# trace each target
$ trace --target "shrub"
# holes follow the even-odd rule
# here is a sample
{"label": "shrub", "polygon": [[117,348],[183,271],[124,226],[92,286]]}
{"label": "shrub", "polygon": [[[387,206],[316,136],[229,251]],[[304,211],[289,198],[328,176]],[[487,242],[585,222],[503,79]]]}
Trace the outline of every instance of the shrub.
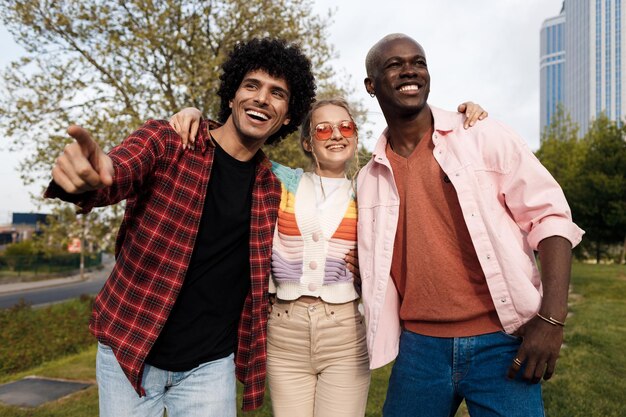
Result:
{"label": "shrub", "polygon": [[64,303],[35,309],[23,302],[9,309],[0,310],[0,376],[28,369],[50,360],[69,354],[76,353],[95,342],[88,329],[88,323],[93,301],[93,297],[83,297]]}
{"label": "shrub", "polygon": [[27,269],[31,266],[32,262],[38,255],[36,248],[31,240],[27,240],[20,242],[11,244],[6,247],[3,258],[5,263],[12,269],[16,271],[20,271],[24,269]]}

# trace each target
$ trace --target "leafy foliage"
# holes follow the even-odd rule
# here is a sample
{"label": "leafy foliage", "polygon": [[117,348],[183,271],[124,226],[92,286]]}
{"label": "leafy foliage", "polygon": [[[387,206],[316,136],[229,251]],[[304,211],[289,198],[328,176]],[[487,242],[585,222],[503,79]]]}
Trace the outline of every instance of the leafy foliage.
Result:
{"label": "leafy foliage", "polygon": [[188,105],[195,106],[209,116],[217,114],[216,92],[219,82],[219,68],[234,43],[255,37],[271,35],[300,43],[313,61],[319,85],[328,86],[334,73],[328,63],[334,55],[333,49],[326,42],[328,19],[312,15],[310,0],[287,0],[252,2],[233,0],[198,2],[187,0],[168,0],[164,1],[136,0],[123,2],[69,0],[62,2],[41,0],[26,2],[11,0],[0,5],[0,16],[18,43],[25,47],[29,55],[13,65],[4,75],[8,92],[1,104],[2,126],[8,135],[15,138],[14,147],[23,147],[31,141],[37,151],[26,161],[30,178],[35,170],[47,175],[57,152],[48,151],[60,149],[66,140],[63,132],[70,123],[80,123],[91,131],[104,148],[109,148],[149,117],[163,118]]}
{"label": "leafy foliage", "polygon": [[94,253],[101,251],[112,252],[115,244],[115,230],[110,227],[111,222],[116,221],[122,214],[122,206],[113,206],[108,211],[98,210],[79,216],[74,209],[67,205],[62,205],[56,210],[55,215],[48,216],[47,223],[41,225],[42,234],[35,237],[34,241],[41,252],[49,256],[67,253],[68,244],[75,238],[82,238],[87,253]]}
{"label": "leafy foliage", "polygon": [[598,261],[602,257],[602,244],[616,244],[625,242],[626,224],[626,127],[619,125],[602,115],[594,121],[584,139],[587,143],[587,151],[584,159],[581,163],[578,178],[579,185],[578,206],[579,210],[577,214],[585,226],[588,239],[595,244],[595,256]]}
{"label": "leafy foliage", "polygon": [[540,159],[543,164],[561,184],[567,197],[573,197],[575,190],[571,188],[574,182],[573,179],[577,176],[579,167],[584,157],[586,151],[584,142],[578,139],[578,126],[574,123],[561,105],[559,105],[556,110],[550,123],[543,132],[542,136],[540,149],[536,152],[536,156]]}
{"label": "leafy foliage", "polygon": [[[102,0],[34,0],[30,1],[8,0],[0,3],[0,17],[18,44],[25,48],[27,55],[10,66],[2,75],[6,91],[0,100],[0,128],[7,137],[13,138],[12,147],[16,150],[27,150],[29,155],[20,166],[23,182],[28,183],[47,178],[55,159],[68,139],[64,132],[70,124],[79,124],[90,130],[104,149],[109,149],[148,118],[166,118],[185,106],[196,106],[208,117],[215,118],[219,102],[216,92],[219,84],[220,66],[235,43],[256,37],[273,36],[299,43],[311,59],[321,95],[348,96],[350,92],[336,85],[330,62],[336,53],[328,43],[326,29],[330,23],[330,14],[319,16],[312,13],[312,0],[267,0],[252,2],[237,0],[215,0],[199,2],[191,0],[134,0],[124,1]],[[117,229],[122,211],[100,211],[92,223],[107,226],[93,241],[105,239],[108,231]],[[274,151],[281,162],[293,166],[302,166],[301,153],[293,140],[286,140],[284,148]],[[364,112],[357,102],[355,113],[362,119]],[[67,218],[66,214],[58,209],[55,214]],[[104,245],[111,247],[111,238]]]}
{"label": "leafy foliage", "polygon": [[32,258],[37,255],[37,250],[32,240],[27,240],[25,241],[19,242],[7,245],[6,249],[2,255],[2,264],[6,264],[10,268],[14,270],[20,270],[28,267]]}
{"label": "leafy foliage", "polygon": [[585,238],[581,247],[594,255],[598,263],[605,255],[606,249],[611,245],[619,245],[626,240],[626,127],[608,119],[604,114],[593,121],[589,130],[582,139],[578,139],[578,128],[560,107],[555,114],[549,128],[544,131],[540,148],[535,154],[562,186],[570,204],[574,219],[586,232]]}

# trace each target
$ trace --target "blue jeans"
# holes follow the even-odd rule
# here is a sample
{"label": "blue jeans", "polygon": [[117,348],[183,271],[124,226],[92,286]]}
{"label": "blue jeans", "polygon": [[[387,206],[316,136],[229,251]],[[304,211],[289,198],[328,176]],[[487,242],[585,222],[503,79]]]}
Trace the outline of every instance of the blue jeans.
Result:
{"label": "blue jeans", "polygon": [[507,371],[518,351],[522,339],[500,332],[470,337],[448,338],[429,337],[406,331],[401,333],[399,354],[393,367],[383,411],[383,417],[453,417],[464,398],[471,417],[544,417],[543,403],[540,384],[531,384],[521,379],[521,371],[515,380],[507,380]]}
{"label": "blue jeans", "polygon": [[205,363],[189,371],[183,372],[170,372],[145,364],[142,382],[146,395],[140,398],[123,372],[112,351],[108,346],[99,343],[96,361],[96,375],[98,383],[100,417],[163,417],[163,413],[166,408],[169,417],[236,417],[236,387],[233,354],[225,358]]}

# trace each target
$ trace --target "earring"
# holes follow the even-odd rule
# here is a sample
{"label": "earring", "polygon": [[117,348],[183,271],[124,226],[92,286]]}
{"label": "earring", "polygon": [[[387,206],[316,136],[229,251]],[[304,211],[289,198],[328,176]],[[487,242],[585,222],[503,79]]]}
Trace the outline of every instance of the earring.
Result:
{"label": "earring", "polygon": [[374,92],[371,92],[369,93],[370,97],[373,97],[371,98],[375,97],[375,93]]}

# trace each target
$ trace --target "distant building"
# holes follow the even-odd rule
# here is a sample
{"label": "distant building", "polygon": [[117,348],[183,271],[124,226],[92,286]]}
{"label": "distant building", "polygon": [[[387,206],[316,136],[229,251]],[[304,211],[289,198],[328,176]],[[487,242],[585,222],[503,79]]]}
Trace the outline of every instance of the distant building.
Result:
{"label": "distant building", "polygon": [[587,132],[591,121],[603,112],[612,120],[623,123],[626,112],[626,86],[623,82],[624,74],[622,64],[626,59],[623,47],[626,43],[626,31],[622,30],[622,22],[626,22],[626,8],[622,8],[622,0],[564,0],[561,12],[558,16],[545,20],[541,28],[540,67],[540,127],[542,131],[549,123],[558,103],[562,103],[565,110],[579,126],[581,136]]}
{"label": "distant building", "polygon": [[12,224],[0,225],[0,249],[10,243],[15,243],[30,239],[36,234],[41,233],[40,225],[46,223],[48,214],[38,213],[12,213]]}
{"label": "distant building", "polygon": [[12,225],[29,225],[38,228],[38,224],[46,223],[46,221],[48,214],[36,213],[12,213]]}
{"label": "distant building", "polygon": [[1,249],[6,245],[10,243],[13,243],[14,237],[14,232],[7,230],[2,227],[0,227],[0,249]]}

